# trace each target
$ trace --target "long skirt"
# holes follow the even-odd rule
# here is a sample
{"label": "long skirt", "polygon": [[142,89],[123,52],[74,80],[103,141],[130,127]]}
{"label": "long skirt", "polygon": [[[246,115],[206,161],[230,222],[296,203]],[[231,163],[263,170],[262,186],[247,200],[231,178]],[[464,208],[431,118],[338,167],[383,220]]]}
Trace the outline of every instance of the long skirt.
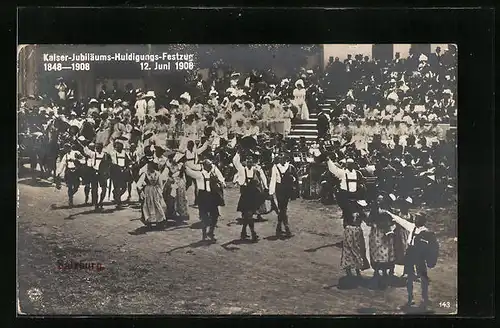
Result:
{"label": "long skirt", "polygon": [[186,187],[185,180],[181,179],[180,179],[176,181],[176,185],[175,202],[174,204],[176,213],[179,218],[187,219],[189,218],[188,209],[188,203],[186,193]]}
{"label": "long skirt", "polygon": [[371,229],[369,236],[369,245],[370,259],[371,265],[374,270],[381,270],[390,269],[394,264],[395,260],[394,243],[392,234],[387,235],[385,230],[375,226],[374,225]]}
{"label": "long skirt", "polygon": [[395,230],[394,237],[394,244],[395,258],[396,264],[403,265],[405,264],[405,256],[408,244],[407,243],[408,238],[409,236],[409,232],[405,229],[401,227],[398,225]]}
{"label": "long skirt", "polygon": [[299,108],[299,112],[298,112],[297,116],[299,116],[301,120],[308,120],[309,118],[309,110],[305,101],[301,104],[296,106]]}
{"label": "long skirt", "polygon": [[366,257],[366,251],[365,242],[362,229],[358,226],[346,226],[344,230],[344,236],[342,248],[341,267],[344,269],[355,269],[364,270],[369,268],[369,263]]}
{"label": "long skirt", "polygon": [[166,220],[165,214],[166,206],[165,202],[163,198],[162,191],[158,186],[146,186],[144,189],[144,200],[142,208],[144,216],[145,221],[149,223],[158,223],[162,222]]}
{"label": "long skirt", "polygon": [[285,137],[289,135],[291,131],[292,126],[291,119],[285,119],[284,122],[284,133]]}

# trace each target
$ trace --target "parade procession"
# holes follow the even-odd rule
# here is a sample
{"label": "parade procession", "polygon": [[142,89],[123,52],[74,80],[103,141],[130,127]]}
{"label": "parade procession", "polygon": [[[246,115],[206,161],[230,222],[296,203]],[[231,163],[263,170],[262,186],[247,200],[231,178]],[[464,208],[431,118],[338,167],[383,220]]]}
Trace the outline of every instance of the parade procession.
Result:
{"label": "parade procession", "polygon": [[[183,231],[183,239],[225,248],[248,244],[248,253],[220,253],[211,261],[231,261],[231,256],[245,257],[248,267],[266,266],[265,255],[259,255],[259,247],[271,240],[283,242],[276,252],[276,267],[289,256],[285,245],[311,244],[303,257],[317,254],[316,243],[305,238],[307,231],[316,231],[314,238],[324,238],[331,231],[340,238],[339,258],[324,260],[339,274],[324,273],[325,280],[338,279],[339,292],[355,295],[364,278],[369,274],[371,288],[378,290],[397,289],[404,308],[437,309],[433,301],[433,288],[456,291],[456,286],[434,287],[433,268],[453,281],[453,269],[441,269],[445,254],[443,248],[456,234],[445,241],[440,238],[453,223],[437,224],[436,211],[456,207],[456,167],[457,73],[456,48],[450,44],[446,49],[434,48],[429,54],[411,46],[406,57],[397,54],[389,59],[372,58],[366,54],[352,53],[341,59],[334,54],[323,64],[295,67],[287,72],[234,65],[221,65],[205,74],[195,70],[161,84],[119,82],[112,77],[95,83],[93,93],[79,94],[80,86],[70,74],[44,79],[51,86],[35,94],[18,94],[18,163],[19,181],[37,189],[36,196],[57,199],[48,212],[66,211],[75,222],[87,217],[110,232],[121,229],[116,220],[124,213],[133,219],[124,223],[142,232],[148,243],[157,243],[155,233],[162,233],[163,239],[175,238]],[[302,262],[297,254],[283,270],[300,276],[292,268]],[[320,274],[322,264],[300,279]],[[336,294],[320,284],[317,292]],[[197,224],[199,230],[180,230]],[[133,249],[133,240],[123,242]],[[83,231],[95,223],[80,226]],[[305,259],[304,265],[318,261]]]}

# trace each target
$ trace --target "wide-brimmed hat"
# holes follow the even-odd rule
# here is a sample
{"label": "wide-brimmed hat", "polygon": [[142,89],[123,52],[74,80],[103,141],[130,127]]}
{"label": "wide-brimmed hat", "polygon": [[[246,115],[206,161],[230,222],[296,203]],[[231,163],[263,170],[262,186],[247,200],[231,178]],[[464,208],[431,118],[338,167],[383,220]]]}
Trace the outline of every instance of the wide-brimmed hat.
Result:
{"label": "wide-brimmed hat", "polygon": [[420,62],[425,61],[429,60],[427,59],[429,58],[425,55],[423,54],[419,56],[419,60]]}
{"label": "wide-brimmed hat", "polygon": [[155,93],[154,91],[148,91],[144,96],[144,98],[156,98]]}
{"label": "wide-brimmed hat", "polygon": [[300,86],[304,87],[304,83],[302,79],[300,79],[296,81],[295,84],[296,87],[300,85]]}
{"label": "wide-brimmed hat", "polygon": [[191,101],[191,97],[189,93],[188,92],[184,92],[186,93],[181,94],[179,98],[182,99],[186,100],[189,103]]}

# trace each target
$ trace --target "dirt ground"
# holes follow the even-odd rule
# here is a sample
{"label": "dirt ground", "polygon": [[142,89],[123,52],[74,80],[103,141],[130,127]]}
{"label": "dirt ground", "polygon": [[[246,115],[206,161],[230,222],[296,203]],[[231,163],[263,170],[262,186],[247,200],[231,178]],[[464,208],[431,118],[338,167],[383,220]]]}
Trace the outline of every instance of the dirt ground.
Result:
{"label": "dirt ground", "polygon": [[[256,223],[256,229],[262,240],[255,244],[238,241],[241,228],[237,221],[236,205],[239,195],[236,187],[226,191],[226,206],[221,208],[221,216],[216,233],[218,241],[214,244],[202,243],[200,226],[196,208],[190,208],[190,220],[184,225],[169,225],[164,231],[146,231],[139,220],[140,214],[137,208],[129,207],[116,212],[113,205],[105,206],[106,213],[94,213],[91,206],[67,209],[66,188],[58,191],[48,183],[33,184],[28,180],[19,180],[18,235],[18,269],[19,311],[26,314],[244,314],[260,315],[287,314],[319,315],[386,314],[403,313],[399,308],[407,299],[405,285],[388,287],[383,290],[373,288],[370,282],[371,271],[364,272],[362,285],[354,289],[339,288],[338,281],[344,274],[340,267],[341,245],[343,231],[339,209],[335,206],[325,206],[316,201],[296,200],[290,204],[289,214],[293,237],[285,240],[273,238],[277,216],[273,213],[264,217],[267,221]],[[456,210],[452,209],[429,210],[433,219],[429,226],[438,233],[441,249],[438,265],[429,271],[431,308],[429,313],[444,314],[456,313],[457,275]],[[103,270],[58,270],[58,260],[95,262],[104,265]],[[75,197],[75,204],[83,204],[83,189]],[[420,284],[416,283],[415,300],[419,302]],[[188,190],[191,204],[193,191]]]}

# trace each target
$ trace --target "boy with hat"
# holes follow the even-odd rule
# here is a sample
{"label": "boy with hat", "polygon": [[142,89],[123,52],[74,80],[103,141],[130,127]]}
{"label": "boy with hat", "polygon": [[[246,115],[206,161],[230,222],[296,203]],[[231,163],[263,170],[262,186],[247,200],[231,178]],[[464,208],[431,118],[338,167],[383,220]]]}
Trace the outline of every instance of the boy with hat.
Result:
{"label": "boy with hat", "polygon": [[427,268],[432,268],[436,263],[439,246],[436,239],[435,235],[426,228],[427,216],[423,213],[419,213],[415,215],[414,223],[404,219],[388,211],[384,211],[393,218],[391,219],[409,232],[407,242],[408,246],[406,250],[405,259],[405,267],[404,271],[408,276],[407,283],[408,301],[406,305],[408,307],[414,306],[413,297],[413,283],[419,276],[421,280],[422,301],[420,305],[425,310],[429,304],[428,291],[429,281]]}
{"label": "boy with hat", "polygon": [[221,200],[221,192],[225,185],[225,180],[219,169],[210,160],[206,159],[200,165],[195,165],[188,163],[185,164],[186,174],[196,181],[198,193],[198,205],[200,218],[203,224],[202,233],[202,239],[206,240],[207,237],[216,242],[214,232],[219,216],[219,211],[218,206],[223,205],[223,197]]}
{"label": "boy with hat", "polygon": [[79,188],[80,180],[78,169],[81,164],[80,160],[84,159],[83,155],[78,151],[76,146],[69,143],[64,144],[63,152],[64,154],[60,162],[58,163],[56,171],[56,178],[59,179],[63,173],[66,182],[68,195],[68,206],[71,207],[73,206],[73,198]]}
{"label": "boy with hat", "polygon": [[237,211],[241,212],[243,216],[243,225],[241,233],[241,239],[245,239],[248,238],[247,231],[247,226],[250,228],[253,242],[257,242],[259,238],[255,231],[253,215],[258,211],[262,203],[262,188],[267,189],[267,180],[263,171],[258,167],[254,165],[254,156],[248,153],[244,161],[245,166],[240,162],[241,156],[239,151],[233,158],[233,164],[237,171],[236,179],[238,184],[240,185],[240,192],[241,194],[238,203]]}
{"label": "boy with hat", "polygon": [[[92,203],[95,207],[95,211],[102,210],[103,208],[103,202],[106,195],[107,187],[107,180],[110,172],[108,171],[111,160],[109,154],[103,150],[103,143],[97,142],[92,150],[90,146],[84,148],[84,152],[87,157],[87,165],[89,166],[90,184],[92,196]],[[99,198],[99,186],[101,189],[101,193]]]}
{"label": "boy with hat", "polygon": [[110,154],[112,163],[111,172],[111,179],[113,183],[114,188],[113,192],[114,200],[117,208],[122,208],[122,202],[121,198],[125,192],[127,187],[127,183],[129,179],[130,175],[129,169],[131,164],[129,156],[124,149],[123,142],[121,136],[114,141],[113,149]]}
{"label": "boy with hat", "polygon": [[278,155],[277,164],[272,165],[271,174],[271,179],[269,185],[269,196],[275,196],[278,209],[278,223],[276,229],[276,236],[279,237],[283,234],[282,225],[284,226],[286,238],[291,236],[288,220],[287,210],[289,201],[297,199],[298,184],[299,178],[296,170],[283,153]]}
{"label": "boy with hat", "polygon": [[327,163],[329,171],[337,178],[341,181],[339,191],[337,195],[338,206],[342,208],[344,218],[346,216],[352,215],[350,203],[358,198],[358,194],[361,186],[363,177],[360,172],[355,169],[354,159],[350,158],[346,159],[346,169],[342,168],[339,164],[333,162],[330,157],[327,157]]}

